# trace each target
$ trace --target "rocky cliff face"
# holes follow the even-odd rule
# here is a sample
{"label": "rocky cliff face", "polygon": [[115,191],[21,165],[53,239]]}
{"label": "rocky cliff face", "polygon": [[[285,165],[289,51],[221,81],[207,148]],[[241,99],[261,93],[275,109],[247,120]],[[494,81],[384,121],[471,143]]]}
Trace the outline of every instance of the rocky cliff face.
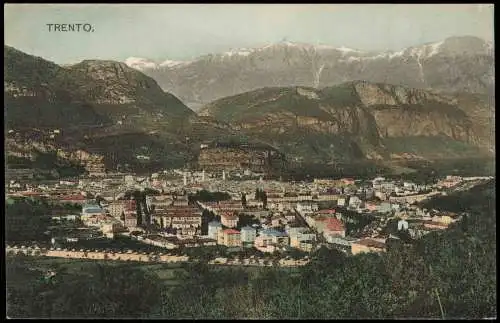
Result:
{"label": "rocky cliff face", "polygon": [[33,111],[23,109],[31,109],[28,103],[34,104],[40,115],[48,115],[55,114],[63,117],[52,121],[63,125],[67,122],[64,117],[71,118],[74,114],[78,115],[73,121],[77,123],[94,122],[105,123],[124,115],[160,113],[164,117],[188,117],[194,113],[172,95],[164,92],[154,80],[120,62],[109,61],[87,60],[75,65],[62,67],[34,56],[28,55],[9,47],[5,46],[4,92],[9,99],[6,105],[7,113],[13,116],[8,118],[10,122],[33,123],[50,122],[50,118],[34,118]]}
{"label": "rocky cliff face", "polygon": [[[425,157],[438,157],[449,152],[432,151],[423,140],[437,138],[470,148],[462,151],[455,149],[456,154],[478,152],[476,148],[491,140],[483,133],[477,132],[473,119],[465,112],[469,107],[459,107],[460,101],[457,97],[418,89],[359,81],[355,81],[319,90],[301,87],[285,88],[267,88],[219,100],[208,105],[199,113],[225,121],[249,135],[253,135],[284,149],[297,158],[337,159],[364,158],[390,158],[391,154],[411,153]],[[403,148],[395,148],[395,143],[407,145]]]}
{"label": "rocky cliff face", "polygon": [[494,93],[494,52],[492,44],[475,37],[463,37],[452,37],[439,42],[409,47],[397,52],[367,52],[347,48],[284,42],[259,48],[232,51],[225,53],[204,56],[189,62],[170,62],[157,64],[148,60],[135,59],[126,61],[129,65],[142,71],[157,80],[162,88],[178,96],[191,107],[197,107],[223,97],[267,87],[301,86],[319,88],[331,86],[354,80],[361,80],[407,86],[415,88],[440,90],[450,92],[463,91],[485,93]]}
{"label": "rocky cliff face", "polygon": [[75,92],[86,98],[88,102],[98,105],[126,105],[133,106],[141,111],[154,112],[162,113],[166,116],[185,117],[192,115],[192,112],[179,100],[174,96],[163,91],[154,80],[140,72],[127,66],[123,63],[112,61],[86,60],[78,64],[66,67],[66,70],[72,75],[79,76],[78,81],[69,84]]}
{"label": "rocky cliff face", "polygon": [[84,98],[70,89],[64,86],[65,72],[62,67],[37,57],[25,54],[11,47],[4,46],[4,106],[7,124],[11,125],[34,126],[52,126],[57,127],[84,124],[98,124],[110,122],[107,117],[98,113],[94,108],[85,103]]}
{"label": "rocky cliff face", "polygon": [[[162,152],[176,145],[185,138],[179,132],[179,128],[196,115],[172,94],[165,93],[154,80],[140,72],[122,63],[110,61],[87,60],[75,65],[62,67],[38,57],[31,56],[5,45],[4,92],[6,98],[4,106],[8,127],[16,130],[33,128],[48,129],[60,129],[65,140],[70,140],[73,146],[85,149],[97,149],[102,155],[119,156],[119,162],[126,163],[134,160],[136,155],[143,154],[143,147],[155,147],[155,151]],[[182,159],[178,154],[183,148],[158,157],[156,161],[171,158],[177,160]]]}

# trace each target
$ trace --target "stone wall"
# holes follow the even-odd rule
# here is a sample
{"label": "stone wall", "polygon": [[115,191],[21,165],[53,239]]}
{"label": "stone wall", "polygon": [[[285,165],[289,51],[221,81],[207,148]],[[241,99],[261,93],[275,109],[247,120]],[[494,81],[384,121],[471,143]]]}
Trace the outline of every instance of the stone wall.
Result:
{"label": "stone wall", "polygon": [[189,257],[184,255],[178,256],[165,254],[147,253],[143,253],[131,251],[132,250],[117,252],[102,250],[94,250],[56,249],[53,248],[47,249],[37,247],[17,246],[6,246],[6,253],[16,253],[14,254],[22,253],[31,256],[40,256],[55,257],[75,259],[87,259],[104,260],[127,261],[158,262],[165,262],[169,263],[174,262],[184,262],[189,260]]}

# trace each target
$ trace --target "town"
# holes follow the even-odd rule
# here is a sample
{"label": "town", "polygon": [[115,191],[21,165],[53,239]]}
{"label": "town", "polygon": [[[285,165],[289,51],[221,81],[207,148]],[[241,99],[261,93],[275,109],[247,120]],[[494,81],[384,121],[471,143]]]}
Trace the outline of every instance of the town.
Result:
{"label": "town", "polygon": [[[144,176],[122,173],[101,173],[72,179],[58,180],[34,180],[21,171],[13,175],[6,184],[6,203],[10,204],[19,198],[40,199],[50,202],[51,208],[50,219],[51,225],[44,241],[34,241],[30,246],[8,245],[7,252],[19,252],[57,257],[149,261],[188,261],[193,250],[223,248],[225,252],[211,255],[207,261],[212,264],[297,266],[309,262],[310,254],[321,247],[335,248],[351,255],[367,252],[385,252],[388,239],[401,239],[401,233],[415,240],[434,230],[443,230],[466,215],[419,208],[418,203],[438,195],[446,195],[453,191],[469,189],[492,178],[447,176],[427,185],[418,185],[412,182],[391,180],[379,177],[368,180],[358,180],[354,178],[326,179],[314,179],[308,182],[285,182],[263,179],[264,174],[235,168],[218,171],[191,171],[184,169],[167,170]],[[134,242],[129,246],[123,243],[117,251],[112,242],[116,240]],[[268,261],[265,255],[274,255],[277,262]],[[243,251],[246,257],[231,256]]]}

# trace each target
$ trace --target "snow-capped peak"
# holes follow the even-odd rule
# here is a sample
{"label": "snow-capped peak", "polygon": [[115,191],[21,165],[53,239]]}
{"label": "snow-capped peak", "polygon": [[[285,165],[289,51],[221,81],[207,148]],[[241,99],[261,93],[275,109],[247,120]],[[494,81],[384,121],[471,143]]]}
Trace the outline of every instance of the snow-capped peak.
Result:
{"label": "snow-capped peak", "polygon": [[254,49],[243,48],[240,48],[236,49],[232,49],[229,51],[222,54],[225,56],[230,56],[228,57],[237,56],[247,56],[251,54],[251,53],[255,51]]}
{"label": "snow-capped peak", "polygon": [[168,59],[159,64],[160,67],[166,67],[171,68],[179,66],[183,66],[190,63],[191,62],[185,61],[180,61],[168,60]]}
{"label": "snow-capped peak", "polygon": [[139,70],[149,69],[153,69],[157,67],[156,63],[148,59],[136,57],[130,57],[125,60],[125,64],[130,67]]}
{"label": "snow-capped peak", "polygon": [[440,47],[442,46],[444,42],[442,41],[440,42],[434,43],[426,46],[426,49],[430,49],[430,52],[427,52],[426,55],[428,57],[438,54],[439,52]]}
{"label": "snow-capped peak", "polygon": [[358,50],[353,49],[345,47],[346,46],[342,46],[336,49],[343,52],[358,52]]}

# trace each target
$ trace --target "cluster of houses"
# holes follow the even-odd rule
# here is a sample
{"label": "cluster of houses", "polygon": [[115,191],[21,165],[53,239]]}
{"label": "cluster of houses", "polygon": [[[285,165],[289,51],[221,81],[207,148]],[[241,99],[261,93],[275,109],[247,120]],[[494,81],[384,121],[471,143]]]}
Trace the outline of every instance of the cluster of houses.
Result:
{"label": "cluster of houses", "polygon": [[[362,252],[384,251],[387,237],[383,232],[390,219],[400,219],[397,230],[407,230],[415,239],[434,230],[442,230],[459,219],[459,215],[422,210],[411,204],[439,193],[440,189],[454,187],[465,181],[483,178],[465,178],[449,176],[433,185],[419,185],[409,182],[397,182],[378,177],[371,181],[362,182],[349,178],[335,180],[325,179],[316,179],[312,182],[291,183],[258,180],[238,181],[227,180],[225,172],[221,178],[204,172],[196,175],[199,181],[195,183],[188,183],[186,172],[177,170],[140,177],[128,174],[108,175],[101,179],[87,178],[41,183],[21,183],[11,179],[7,186],[7,196],[44,197],[56,203],[81,205],[80,219],[87,227],[98,228],[104,236],[111,238],[122,232],[146,243],[170,249],[181,246],[192,247],[219,245],[242,248],[254,248],[263,252],[287,251],[293,248],[305,251],[312,251],[320,244],[327,243],[350,251],[354,254]],[[343,217],[342,210],[350,210],[362,214],[368,213],[377,215],[376,221],[366,227],[355,237],[346,235],[346,226],[349,220]],[[188,194],[201,190],[227,192],[232,198],[226,201],[189,203]],[[155,188],[159,194],[146,197],[146,205],[137,205],[137,201],[123,197],[125,191]],[[201,229],[203,221],[202,210],[209,210],[221,220],[208,223],[208,236],[202,236]],[[267,205],[253,194],[257,188],[265,192]],[[245,215],[254,219],[255,224],[242,226],[240,218]],[[76,219],[75,214],[67,215],[60,214],[59,219]],[[144,234],[142,227],[146,225],[154,234]],[[243,202],[242,194],[247,197]]]}
{"label": "cluster of houses", "polygon": [[258,229],[253,226],[245,226],[238,230],[231,228],[225,228],[220,222],[214,221],[208,224],[208,237],[217,241],[217,245],[222,245],[228,247],[254,248],[260,251],[265,252],[272,253],[276,251],[287,251],[291,247],[306,251],[311,251],[315,245],[316,235],[303,227],[289,227],[286,232],[274,228],[262,229]]}

